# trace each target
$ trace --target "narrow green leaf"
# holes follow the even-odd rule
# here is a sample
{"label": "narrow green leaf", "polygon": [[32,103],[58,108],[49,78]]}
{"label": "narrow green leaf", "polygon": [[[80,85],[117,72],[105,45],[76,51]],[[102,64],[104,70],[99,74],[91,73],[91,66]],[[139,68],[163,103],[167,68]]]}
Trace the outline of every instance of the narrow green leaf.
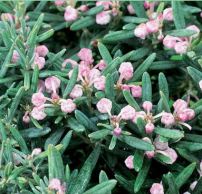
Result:
{"label": "narrow green leaf", "polygon": [[104,182],[103,182],[95,186],[83,193],[84,194],[96,194],[94,193],[99,194],[105,194],[112,190],[113,190],[113,189],[115,186],[117,182],[116,180],[109,180]]}
{"label": "narrow green leaf", "polygon": [[98,131],[97,131],[89,134],[88,137],[92,139],[97,140],[105,138],[107,135],[111,134],[111,132],[107,129],[103,129]]}
{"label": "narrow green leaf", "polygon": [[136,150],[134,156],[133,162],[135,171],[138,172],[140,171],[143,165],[144,157],[144,152],[139,150]]}
{"label": "narrow green leaf", "polygon": [[75,68],[74,66],[73,72],[67,86],[66,86],[65,90],[63,94],[63,98],[68,98],[66,97],[70,94],[76,83],[78,75],[78,66],[76,66]]}
{"label": "narrow green leaf", "polygon": [[165,175],[165,177],[167,181],[167,183],[169,187],[167,192],[165,193],[172,194],[179,194],[178,188],[177,187],[176,182],[172,174],[170,173],[169,173]]}
{"label": "narrow green leaf", "polygon": [[179,130],[172,129],[168,129],[164,128],[156,127],[154,132],[157,134],[167,138],[176,139],[180,139],[184,137],[184,132]]}
{"label": "narrow green leaf", "polygon": [[184,168],[184,170],[176,177],[175,181],[177,185],[178,189],[182,187],[187,181],[192,174],[195,169],[196,165],[196,163],[193,163]]}
{"label": "narrow green leaf", "polygon": [[118,138],[120,139],[118,140],[120,140],[125,143],[129,145],[134,148],[140,149],[141,150],[152,151],[154,150],[154,146],[152,144],[140,139],[136,138],[137,137],[127,136],[122,136]]}
{"label": "narrow green leaf", "polygon": [[184,14],[181,4],[181,2],[179,1],[172,0],[172,7],[174,19],[174,22],[176,29],[181,29],[185,28],[185,21]]}
{"label": "narrow green leaf", "polygon": [[169,90],[167,81],[165,75],[163,73],[159,73],[158,79],[159,89],[161,91],[162,91],[167,99],[168,101],[169,99]]}
{"label": "narrow green leaf", "polygon": [[142,17],[143,18],[147,18],[147,14],[146,14],[144,6],[144,2],[142,1],[130,1],[130,2],[134,9],[136,14],[137,14],[137,16],[141,18]]}
{"label": "narrow green leaf", "polygon": [[145,59],[143,63],[139,65],[139,66],[134,73],[134,75],[132,79],[129,81],[138,81],[141,77],[144,72],[147,71],[155,59],[156,57],[156,53],[154,53],[152,54]]}
{"label": "narrow green leaf", "polygon": [[70,27],[71,30],[75,31],[80,30],[84,28],[86,28],[95,24],[95,19],[93,17],[89,16],[82,18],[74,22]]}
{"label": "narrow green leaf", "polygon": [[152,88],[150,76],[147,72],[144,72],[142,78],[142,101],[145,102],[143,101],[148,101],[152,102]]}
{"label": "narrow green leaf", "polygon": [[107,65],[112,61],[112,58],[107,48],[103,43],[99,42],[98,45],[98,47],[100,54],[101,55],[103,60],[104,60]]}

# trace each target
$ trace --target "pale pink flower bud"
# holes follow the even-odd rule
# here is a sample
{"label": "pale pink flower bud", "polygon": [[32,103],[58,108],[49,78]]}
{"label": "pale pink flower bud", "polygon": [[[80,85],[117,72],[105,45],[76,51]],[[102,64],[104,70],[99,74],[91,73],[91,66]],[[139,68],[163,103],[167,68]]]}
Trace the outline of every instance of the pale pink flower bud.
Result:
{"label": "pale pink flower bud", "polygon": [[44,68],[45,64],[45,58],[43,57],[41,57],[37,54],[39,53],[35,53],[34,61],[32,65],[31,66],[33,70],[35,67],[36,66],[38,66],[39,71],[40,70]]}
{"label": "pale pink flower bud", "polygon": [[181,99],[179,99],[175,101],[173,105],[175,112],[179,112],[187,108],[188,106],[187,102]]}
{"label": "pale pink flower bud", "polygon": [[48,48],[44,45],[40,45],[36,47],[35,52],[38,53],[39,57],[45,57],[48,53],[49,52]]}
{"label": "pale pink flower bud", "polygon": [[46,98],[43,93],[39,92],[35,93],[32,95],[32,104],[39,107],[39,106],[43,105],[46,101]]}
{"label": "pale pink flower bud", "polygon": [[76,84],[72,90],[70,94],[70,97],[74,99],[82,96],[83,94],[82,86],[78,84]]}
{"label": "pale pink flower bud", "polygon": [[184,112],[185,112],[187,116],[187,120],[191,120],[195,117],[195,113],[193,109],[188,108],[183,111]]}
{"label": "pale pink flower bud", "polygon": [[72,113],[76,108],[76,104],[72,101],[74,100],[68,99],[66,100],[62,100],[61,105],[61,110],[66,113]]}
{"label": "pale pink flower bud", "polygon": [[144,3],[144,7],[145,9],[149,9],[150,7],[150,2],[149,1],[145,1]]}
{"label": "pale pink flower bud", "polygon": [[93,59],[92,51],[90,49],[86,48],[82,48],[77,55],[80,59],[81,60],[86,62],[90,64],[92,64],[94,60]]}
{"label": "pale pink flower bud", "polygon": [[97,1],[96,4],[96,6],[98,6],[102,5],[104,8],[104,10],[109,10],[110,8],[111,5],[112,7],[112,2],[108,1]]}
{"label": "pale pink flower bud", "polygon": [[116,127],[113,131],[113,135],[117,136],[117,137],[121,135],[122,131],[123,130],[119,127]]}
{"label": "pale pink flower bud", "polygon": [[132,5],[130,4],[128,4],[127,7],[128,12],[132,15],[135,14],[135,11]]}
{"label": "pale pink flower bud", "polygon": [[99,112],[102,113],[110,113],[112,108],[112,103],[109,99],[105,98],[103,98],[96,104],[98,105],[96,105]]}
{"label": "pale pink flower bud", "polygon": [[15,50],[14,49],[11,61],[12,63],[16,63],[18,61],[20,57],[19,53]]}
{"label": "pale pink flower bud", "polygon": [[155,151],[146,151],[145,154],[149,160],[150,159],[153,158],[155,155]]}
{"label": "pale pink flower bud", "polygon": [[37,89],[39,92],[43,92],[45,89],[45,82],[43,80],[39,80],[38,84]]}
{"label": "pale pink flower bud", "polygon": [[133,85],[135,86],[131,86],[131,92],[133,97],[140,98],[142,95],[142,87],[141,86],[137,86]]}
{"label": "pale pink flower bud", "polygon": [[147,134],[151,134],[154,130],[155,127],[153,123],[150,122],[146,124],[145,129],[145,130]]}
{"label": "pale pink flower bud", "polygon": [[31,154],[32,157],[35,156],[39,155],[42,151],[41,148],[37,148],[33,149],[33,150]]}
{"label": "pale pink flower bud", "polygon": [[55,0],[55,2],[54,2],[56,6],[62,6],[65,2],[65,0]]}
{"label": "pale pink flower bud", "polygon": [[163,112],[161,119],[161,123],[165,124],[167,126],[173,125],[175,123],[175,119],[173,115],[171,113]]}
{"label": "pale pink flower bud", "polygon": [[30,116],[29,115],[25,113],[22,119],[24,123],[29,123],[30,121]]}
{"label": "pale pink flower bud", "polygon": [[56,93],[52,93],[51,95],[51,99],[54,101],[56,101],[60,99],[60,96]]}
{"label": "pale pink flower bud", "polygon": [[149,101],[145,101],[142,106],[143,108],[146,112],[150,112],[152,109],[153,104]]}
{"label": "pale pink flower bud", "polygon": [[125,106],[125,107],[121,109],[121,111],[119,115],[121,116],[121,119],[126,120],[130,120],[134,119],[136,115],[136,111],[135,110],[132,106],[129,105]]}
{"label": "pale pink flower bud", "polygon": [[101,72],[97,69],[91,69],[88,76],[89,78],[90,84],[93,84],[96,79],[99,78],[100,78],[101,74]]}
{"label": "pale pink flower bud", "polygon": [[163,19],[169,21],[173,21],[173,13],[172,8],[166,8],[163,12]]}
{"label": "pale pink flower bud", "polygon": [[195,25],[190,25],[192,26],[189,26],[185,29],[191,30],[196,32],[197,33],[193,35],[190,37],[197,38],[198,37],[200,33],[200,29]]}
{"label": "pale pink flower bud", "polygon": [[133,162],[134,156],[131,155],[127,157],[125,161],[125,164],[128,169],[134,169],[134,165]]}
{"label": "pale pink flower bud", "polygon": [[163,40],[163,45],[168,48],[170,49],[175,47],[176,41],[177,43],[178,38],[168,35],[167,34]]}
{"label": "pale pink flower bud", "polygon": [[157,20],[151,20],[146,23],[146,28],[148,33],[155,33],[159,31],[159,21]]}
{"label": "pale pink flower bud", "polygon": [[89,9],[87,5],[82,5],[76,9],[80,11],[82,12],[85,12]]}
{"label": "pale pink flower bud", "polygon": [[111,19],[111,17],[109,13],[105,11],[103,11],[97,14],[96,15],[96,23],[101,25],[105,25],[109,23]]}
{"label": "pale pink flower bud", "polygon": [[67,6],[65,10],[64,17],[65,21],[70,22],[75,21],[78,17],[78,13],[77,9],[74,8],[70,6],[68,6],[68,8]]}
{"label": "pale pink flower bud", "polygon": [[14,20],[14,15],[13,15],[9,13],[2,13],[1,16],[1,20],[4,21],[8,21],[13,22]]}
{"label": "pale pink flower bud", "polygon": [[60,83],[61,83],[60,79],[56,78],[58,77],[52,76],[45,79],[45,86],[48,92],[51,92],[56,93],[57,89],[60,87]]}
{"label": "pale pink flower bud", "polygon": [[162,184],[158,183],[154,183],[150,189],[150,193],[153,194],[164,194],[164,189]]}
{"label": "pale pink flower bud", "polygon": [[58,194],[65,194],[66,189],[65,185],[61,184],[61,181],[59,179],[55,178],[54,178],[50,180],[48,187],[48,189],[57,191]]}
{"label": "pale pink flower bud", "polygon": [[32,111],[31,110],[31,115],[34,119],[38,120],[42,120],[47,116],[46,113],[45,113],[43,108],[34,107]]}
{"label": "pale pink flower bud", "polygon": [[104,68],[107,66],[104,60],[100,60],[98,64],[97,65],[100,70],[106,69]]}
{"label": "pale pink flower bud", "polygon": [[195,187],[198,182],[196,181],[195,181],[191,183],[190,188],[192,191],[193,191]]}
{"label": "pale pink flower bud", "polygon": [[178,42],[176,43],[174,48],[176,53],[179,54],[185,54],[187,52],[189,44],[187,41],[181,41],[183,42]]}
{"label": "pale pink flower bud", "polygon": [[125,90],[130,91],[130,86],[126,84],[122,84],[121,87],[122,90]]}
{"label": "pale pink flower bud", "polygon": [[[85,64],[85,66],[83,63],[79,65],[79,76],[88,77],[90,73],[91,69],[90,71],[90,67]],[[72,72],[71,73],[72,75]]]}
{"label": "pale pink flower bud", "polygon": [[202,91],[202,80],[199,81],[199,86]]}
{"label": "pale pink flower bud", "polygon": [[142,39],[145,39],[148,34],[148,33],[147,29],[146,24],[142,23],[143,24],[140,24],[135,28],[134,33],[135,36]]}
{"label": "pale pink flower bud", "polygon": [[102,90],[102,92],[105,88],[105,76],[101,76],[97,78],[94,80],[94,87],[98,90]]}
{"label": "pale pink flower bud", "polygon": [[121,63],[121,64],[119,68],[119,72],[122,78],[126,80],[128,80],[132,78],[133,76],[133,67],[131,63],[129,62],[125,62]]}

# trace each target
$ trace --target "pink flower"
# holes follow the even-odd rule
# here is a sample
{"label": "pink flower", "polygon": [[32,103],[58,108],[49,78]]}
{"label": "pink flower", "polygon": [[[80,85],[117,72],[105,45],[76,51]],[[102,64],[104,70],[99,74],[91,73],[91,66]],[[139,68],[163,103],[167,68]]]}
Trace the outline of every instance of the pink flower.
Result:
{"label": "pink flower", "polygon": [[135,14],[135,11],[132,5],[130,4],[128,4],[127,7],[128,12],[132,15]]}
{"label": "pink flower", "polygon": [[33,150],[31,154],[32,157],[35,156],[39,155],[41,152],[42,151],[41,148],[37,148],[33,149]]}
{"label": "pink flower", "polygon": [[146,28],[148,33],[155,33],[159,31],[159,21],[157,20],[151,20],[146,23]]}
{"label": "pink flower", "polygon": [[98,90],[104,90],[105,88],[105,76],[101,76],[97,78],[94,80],[94,87]]}
{"label": "pink flower", "polygon": [[102,5],[104,8],[104,10],[109,10],[110,8],[111,5],[112,7],[112,2],[108,1],[97,1],[96,4],[96,6],[98,6]]}
{"label": "pink flower", "polygon": [[126,84],[122,84],[121,87],[122,90],[126,90],[130,91],[130,86]]}
{"label": "pink flower", "polygon": [[141,86],[137,86],[133,85],[135,86],[131,86],[131,90],[132,94],[133,97],[140,98],[142,95],[142,87]]}
{"label": "pink flower", "polygon": [[38,84],[37,89],[39,92],[43,92],[45,89],[45,82],[43,80],[39,80]]}
{"label": "pink flower", "polygon": [[149,101],[145,101],[142,106],[143,108],[146,112],[150,112],[152,109],[153,104]]}
{"label": "pink flower", "polygon": [[177,113],[178,119],[183,122],[188,121],[194,118],[195,114],[194,110],[190,109],[191,108],[188,108],[184,109],[180,112]]}
{"label": "pink flower", "polygon": [[164,194],[164,189],[162,185],[163,184],[158,183],[154,183],[150,189],[150,193],[153,194]]}
{"label": "pink flower", "polygon": [[64,17],[65,21],[70,22],[75,21],[78,17],[78,11],[74,8],[70,6],[68,6],[68,8],[67,6],[65,10]]}
{"label": "pink flower", "polygon": [[163,12],[163,19],[169,21],[173,21],[173,13],[172,8],[166,8]]}
{"label": "pink flower", "polygon": [[74,100],[68,99],[66,100],[62,100],[61,105],[61,110],[66,113],[72,113],[76,108],[76,104],[72,101]]}
{"label": "pink flower", "polygon": [[135,28],[134,33],[135,36],[142,39],[145,39],[148,34],[148,33],[147,29],[146,24],[142,23],[143,24],[140,24]]}
{"label": "pink flower", "polygon": [[15,50],[14,49],[11,61],[13,63],[19,62],[17,61],[21,58],[20,57],[19,53]]}
{"label": "pink flower", "polygon": [[97,105],[97,108],[100,113],[106,113],[110,114],[112,107],[112,103],[109,99],[105,98],[103,98],[97,103],[96,107]]}
{"label": "pink flower", "polygon": [[136,115],[136,111],[135,110],[132,106],[128,105],[126,106],[123,108],[122,108],[120,113],[119,116],[121,116],[121,119],[126,120],[130,120],[134,119]]}
{"label": "pink flower", "polygon": [[80,59],[81,60],[87,62],[88,64],[92,64],[94,60],[93,59],[92,51],[90,49],[86,48],[82,48],[77,55]]}
{"label": "pink flower", "polygon": [[84,12],[88,10],[89,9],[87,5],[82,5],[76,9],[82,12]]}
{"label": "pink flower", "polygon": [[191,30],[196,32],[197,33],[193,35],[190,37],[197,38],[198,37],[200,33],[200,29],[196,26],[194,25],[192,25],[188,27],[185,29]]}
{"label": "pink flower", "polygon": [[188,106],[187,102],[181,99],[179,99],[175,101],[173,105],[175,112],[180,112],[188,107]]}
{"label": "pink flower", "polygon": [[44,45],[39,45],[38,47],[37,45],[35,52],[38,53],[39,57],[45,57],[48,53],[49,52],[48,48]]}
{"label": "pink flower", "polygon": [[146,124],[145,129],[145,130],[147,134],[151,134],[154,130],[154,124],[150,122]]}
{"label": "pink flower", "polygon": [[91,69],[88,76],[87,76],[89,80],[90,84],[93,84],[96,79],[100,78],[101,74],[101,73],[98,69],[92,68],[94,69]]}
{"label": "pink flower", "polygon": [[57,192],[57,194],[65,194],[66,188],[64,184],[61,184],[61,181],[59,179],[55,178],[54,178],[52,179],[51,179],[49,183],[48,188],[52,190],[56,190]]}
{"label": "pink flower", "polygon": [[183,41],[181,42],[177,42],[174,47],[176,53],[179,54],[185,54],[187,52],[189,44],[187,41]]}
{"label": "pink flower", "polygon": [[120,127],[116,127],[113,131],[113,135],[117,136],[117,137],[121,135],[122,129]]}
{"label": "pink flower", "polygon": [[171,113],[163,112],[161,119],[161,123],[165,124],[167,126],[173,125],[175,123],[175,119],[173,115]]}
{"label": "pink flower", "polygon": [[125,62],[121,63],[121,64],[119,68],[119,71],[120,75],[123,79],[128,80],[132,78],[133,76],[133,67],[131,63],[129,62]]}
{"label": "pink flower", "polygon": [[65,2],[65,0],[55,0],[55,5],[58,6],[62,6]]}
{"label": "pink flower", "polygon": [[170,48],[168,49],[174,48],[176,43],[179,38],[178,38],[168,35],[167,34],[163,40],[163,45],[168,48]]}
{"label": "pink flower", "polygon": [[42,120],[47,116],[46,113],[45,113],[43,108],[34,107],[32,111],[31,110],[31,115],[34,119],[38,120]]}
{"label": "pink flower", "polygon": [[41,57],[37,54],[39,53],[35,53],[34,61],[32,65],[31,66],[33,70],[35,67],[36,66],[38,66],[39,70],[43,69],[45,65],[45,58],[43,57]]}
{"label": "pink flower", "polygon": [[38,92],[36,94],[35,92],[32,96],[32,104],[38,107],[42,105],[46,102],[46,97],[42,94],[44,93]]}
{"label": "pink flower", "polygon": [[47,91],[51,93],[51,92],[56,93],[57,89],[60,87],[60,79],[56,78],[58,77],[52,76],[45,79],[45,86],[47,90]]}
{"label": "pink flower", "polygon": [[199,81],[199,86],[202,91],[202,80]]}
{"label": "pink flower", "polygon": [[70,94],[70,97],[74,99],[82,96],[83,94],[82,86],[78,84],[76,84],[72,90]]}
{"label": "pink flower", "polygon": [[150,4],[152,4],[148,1],[145,1],[144,3],[144,7],[145,9],[149,9],[150,8]]}
{"label": "pink flower", "polygon": [[125,163],[126,167],[130,169],[134,169],[134,166],[133,161],[134,157],[131,155],[127,157],[125,161]]}
{"label": "pink flower", "polygon": [[109,23],[111,19],[111,17],[109,13],[105,11],[103,11],[97,14],[96,15],[96,23],[101,25],[105,25]]}
{"label": "pink flower", "polygon": [[106,65],[107,66],[104,60],[100,60],[98,64],[97,63],[97,67],[101,70],[105,69]]}
{"label": "pink flower", "polygon": [[13,15],[9,13],[2,13],[1,16],[1,20],[4,21],[8,21],[13,22],[14,20],[14,15]]}
{"label": "pink flower", "polygon": [[149,160],[150,159],[153,158],[155,155],[155,151],[146,151],[145,154]]}
{"label": "pink flower", "polygon": [[29,123],[30,122],[30,118],[29,113],[30,112],[26,111],[22,119],[24,123]]}
{"label": "pink flower", "polygon": [[83,76],[84,77],[88,77],[90,73],[91,69],[90,71],[90,67],[85,64],[80,64],[79,67],[79,77],[78,75],[79,78]]}

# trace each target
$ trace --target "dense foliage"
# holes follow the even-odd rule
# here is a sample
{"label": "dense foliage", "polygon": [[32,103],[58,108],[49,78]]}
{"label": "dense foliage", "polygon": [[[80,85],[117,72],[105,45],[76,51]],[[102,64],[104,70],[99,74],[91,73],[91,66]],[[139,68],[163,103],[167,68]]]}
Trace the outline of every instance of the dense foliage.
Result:
{"label": "dense foliage", "polygon": [[0,96],[0,193],[45,194],[105,194],[116,193],[187,194],[191,193],[198,194],[202,193],[202,128],[202,102],[201,98],[202,86],[202,46],[200,30],[202,26],[202,2],[198,1],[185,2],[181,1],[96,1],[57,0],[53,1],[37,1],[20,0],[16,1],[0,1],[1,16],[0,25],[0,83],[1,87]]}

